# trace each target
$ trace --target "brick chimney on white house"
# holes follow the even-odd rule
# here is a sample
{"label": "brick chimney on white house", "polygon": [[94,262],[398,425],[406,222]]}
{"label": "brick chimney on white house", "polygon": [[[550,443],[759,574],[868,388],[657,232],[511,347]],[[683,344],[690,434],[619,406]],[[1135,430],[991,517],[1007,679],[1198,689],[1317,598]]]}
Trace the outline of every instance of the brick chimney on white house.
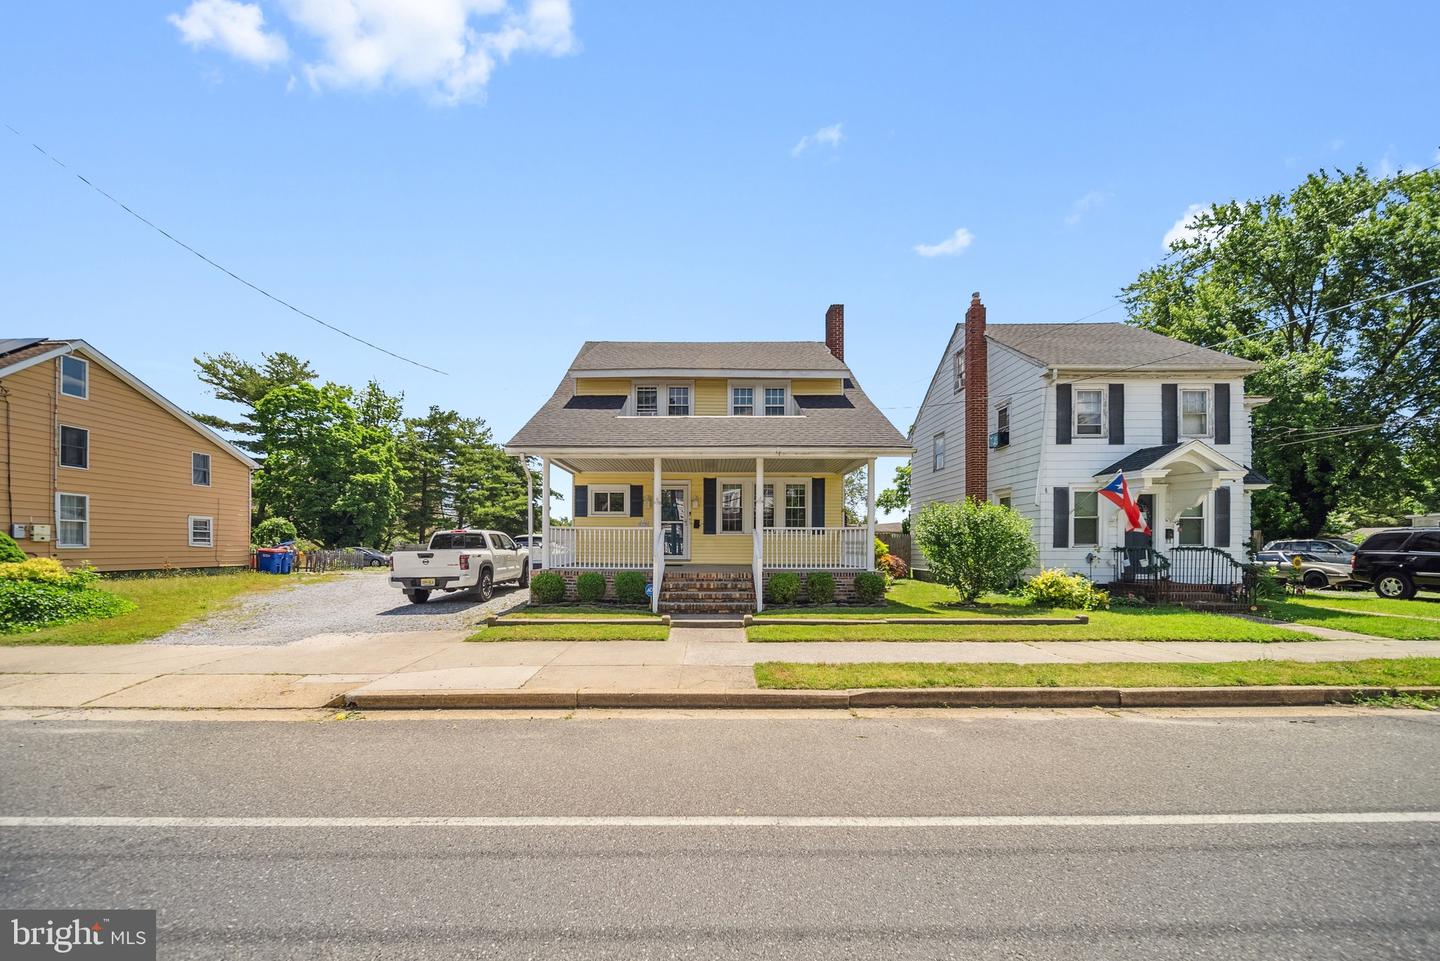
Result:
{"label": "brick chimney on white house", "polygon": [[988,365],[986,331],[986,309],[976,291],[965,316],[965,327],[963,363],[964,378],[965,470],[965,496],[978,501],[988,500]]}
{"label": "brick chimney on white house", "polygon": [[842,362],[844,361],[844,304],[832,304],[826,312],[825,325],[825,343],[833,355]]}

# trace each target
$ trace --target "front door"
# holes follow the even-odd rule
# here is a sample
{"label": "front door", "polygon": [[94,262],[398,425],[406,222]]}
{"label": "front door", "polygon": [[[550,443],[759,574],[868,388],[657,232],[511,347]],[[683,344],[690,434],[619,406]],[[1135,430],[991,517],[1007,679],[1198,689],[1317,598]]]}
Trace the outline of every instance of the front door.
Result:
{"label": "front door", "polygon": [[689,556],[689,533],[690,529],[688,505],[688,484],[669,486],[661,485],[661,519],[665,559],[687,560]]}

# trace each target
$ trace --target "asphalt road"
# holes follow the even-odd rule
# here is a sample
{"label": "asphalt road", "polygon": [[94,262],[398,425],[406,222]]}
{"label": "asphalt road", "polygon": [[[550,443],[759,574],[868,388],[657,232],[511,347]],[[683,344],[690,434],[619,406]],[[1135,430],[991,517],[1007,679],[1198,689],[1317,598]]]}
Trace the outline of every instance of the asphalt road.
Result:
{"label": "asphalt road", "polygon": [[475,626],[486,614],[502,612],[528,601],[529,591],[513,585],[497,586],[491,600],[483,603],[470,592],[435,593],[426,604],[411,604],[399,589],[391,586],[383,568],[345,572],[332,579],[248,595],[240,603],[147,642],[153,644],[272,645],[289,644],[317,634],[381,633],[404,631],[460,630]]}
{"label": "asphalt road", "polygon": [[[340,722],[64,720],[0,722],[0,818],[165,816],[182,819],[168,826],[0,826],[0,907],[155,907],[159,912],[163,958],[868,958],[1434,958],[1440,954],[1440,824],[1170,823],[860,824],[703,826],[684,819],[708,815],[862,817],[1365,813],[1440,811],[1440,717],[1410,711],[1339,711],[1198,718],[1171,714],[905,714],[855,717],[604,715],[526,719],[364,719]],[[549,825],[434,826],[391,820],[356,828],[334,818],[558,817]],[[195,818],[309,818],[286,826],[212,826]],[[661,823],[587,825],[575,816],[663,816]]]}

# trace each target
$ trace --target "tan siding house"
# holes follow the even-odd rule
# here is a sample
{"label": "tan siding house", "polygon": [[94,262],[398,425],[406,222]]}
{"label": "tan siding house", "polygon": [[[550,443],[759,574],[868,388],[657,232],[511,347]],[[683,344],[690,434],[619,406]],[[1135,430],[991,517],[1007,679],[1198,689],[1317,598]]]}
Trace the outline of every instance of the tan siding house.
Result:
{"label": "tan siding house", "polygon": [[71,566],[88,564],[101,571],[236,567],[249,564],[251,471],[259,465],[83,341],[20,339],[0,342],[0,506],[5,510],[6,529],[29,556],[54,557]]}

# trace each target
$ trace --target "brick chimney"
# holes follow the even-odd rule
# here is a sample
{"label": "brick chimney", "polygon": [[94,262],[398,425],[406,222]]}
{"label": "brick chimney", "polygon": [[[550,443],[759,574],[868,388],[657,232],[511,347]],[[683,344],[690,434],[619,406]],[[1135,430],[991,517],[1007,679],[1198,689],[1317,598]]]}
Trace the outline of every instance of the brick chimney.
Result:
{"label": "brick chimney", "polygon": [[968,498],[983,501],[988,498],[988,366],[986,335],[986,309],[981,301],[979,292],[974,292],[965,317],[964,353],[965,477],[965,493]]}
{"label": "brick chimney", "polygon": [[832,304],[826,312],[825,327],[825,343],[833,355],[840,361],[844,362],[844,304]]}

